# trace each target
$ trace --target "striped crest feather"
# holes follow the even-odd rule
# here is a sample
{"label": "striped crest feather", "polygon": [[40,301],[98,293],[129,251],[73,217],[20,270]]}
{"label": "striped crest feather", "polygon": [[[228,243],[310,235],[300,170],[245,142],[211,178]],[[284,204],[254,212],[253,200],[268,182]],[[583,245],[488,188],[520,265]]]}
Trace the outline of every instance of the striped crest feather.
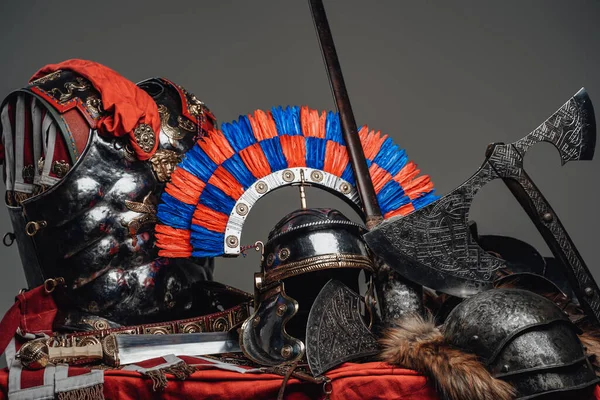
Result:
{"label": "striped crest feather", "polygon": [[[268,112],[260,110],[230,123],[223,124],[220,130],[212,130],[189,151],[174,171],[158,206],[157,243],[162,257],[216,257],[224,254],[226,228],[237,201],[258,181],[275,172],[293,168],[308,168],[338,177],[354,188],[355,180],[342,134],[338,113],[320,112],[306,107],[273,108]],[[407,158],[406,153],[386,135],[370,130],[365,126],[360,129],[359,134],[382,213],[385,218],[407,214],[436,200],[433,184],[427,175],[422,175],[415,164]]]}

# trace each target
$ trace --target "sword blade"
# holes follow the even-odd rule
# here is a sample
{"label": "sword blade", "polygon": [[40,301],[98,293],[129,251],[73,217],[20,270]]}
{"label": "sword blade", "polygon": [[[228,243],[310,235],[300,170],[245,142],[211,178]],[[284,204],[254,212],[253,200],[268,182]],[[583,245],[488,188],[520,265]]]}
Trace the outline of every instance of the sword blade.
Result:
{"label": "sword blade", "polygon": [[120,365],[130,364],[154,358],[161,357],[172,354],[176,356],[182,355],[191,356],[240,352],[237,334],[225,332],[212,332],[208,333],[199,333],[156,335],[115,335],[119,362]]}

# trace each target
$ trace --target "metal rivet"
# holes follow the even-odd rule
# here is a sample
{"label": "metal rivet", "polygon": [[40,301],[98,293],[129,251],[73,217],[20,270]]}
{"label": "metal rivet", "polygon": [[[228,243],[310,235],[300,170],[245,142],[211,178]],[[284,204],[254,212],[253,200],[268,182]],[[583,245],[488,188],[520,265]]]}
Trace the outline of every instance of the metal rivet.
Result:
{"label": "metal rivet", "polygon": [[290,254],[290,250],[286,248],[284,248],[280,250],[278,255],[279,255],[280,262],[281,261],[285,261],[288,257],[289,259]]}
{"label": "metal rivet", "polygon": [[477,341],[479,340],[479,336],[477,335],[473,335],[471,339],[473,340],[471,341]]}
{"label": "metal rivet", "polygon": [[232,235],[231,235],[226,238],[226,242],[228,247],[234,248],[238,246],[238,239],[236,236]]}
{"label": "metal rivet", "polygon": [[289,182],[291,182],[295,179],[295,175],[293,171],[289,170],[285,170],[282,175],[284,181]]}
{"label": "metal rivet", "polygon": [[284,345],[281,351],[281,353],[282,357],[286,359],[290,358],[292,354],[293,349],[292,346],[288,345]]}
{"label": "metal rivet", "polygon": [[311,172],[311,179],[316,182],[319,182],[323,180],[323,176],[322,172],[316,170]]}
{"label": "metal rivet", "polygon": [[246,204],[242,203],[238,203],[236,206],[236,211],[239,215],[243,216],[247,215],[248,211],[248,207]]}
{"label": "metal rivet", "polygon": [[267,257],[266,262],[267,266],[272,266],[275,260],[275,256],[274,253],[270,253]]}
{"label": "metal rivet", "polygon": [[507,372],[508,372],[510,368],[509,365],[506,364],[502,366],[501,371],[502,372],[506,373]]}
{"label": "metal rivet", "polygon": [[282,317],[285,313],[287,309],[287,305],[283,304],[281,304],[277,307],[276,314],[280,317]]}
{"label": "metal rivet", "polygon": [[584,290],[584,291],[586,295],[586,296],[591,297],[594,293],[593,289],[590,287],[586,287]]}
{"label": "metal rivet", "polygon": [[266,193],[268,189],[268,185],[264,182],[262,181],[260,181],[256,183],[255,187],[256,191],[260,194],[262,194]]}
{"label": "metal rivet", "polygon": [[46,221],[31,221],[26,224],[25,229],[27,235],[31,237],[35,235],[38,231],[46,227],[47,225]]}
{"label": "metal rivet", "polygon": [[553,216],[550,212],[546,213],[542,216],[543,220],[547,222],[551,222],[553,220]]}
{"label": "metal rivet", "polygon": [[346,183],[342,183],[340,186],[340,190],[343,194],[347,194],[350,193],[351,189],[351,187],[350,185]]}

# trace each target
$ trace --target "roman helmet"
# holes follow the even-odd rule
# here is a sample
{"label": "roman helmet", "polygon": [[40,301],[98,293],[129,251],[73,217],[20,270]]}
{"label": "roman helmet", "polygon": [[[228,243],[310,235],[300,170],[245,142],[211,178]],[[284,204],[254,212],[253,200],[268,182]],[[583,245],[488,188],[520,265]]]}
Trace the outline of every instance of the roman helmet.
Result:
{"label": "roman helmet", "polygon": [[[374,261],[361,237],[364,228],[350,220],[336,209],[298,209],[283,218],[272,230],[265,244],[261,272],[255,275],[255,301],[254,312],[242,325],[240,339],[241,347],[248,358],[263,365],[277,365],[302,359],[306,353],[312,369],[316,368],[321,372],[321,345],[329,345],[329,359],[325,361],[328,369],[346,361],[372,355],[377,352],[376,342],[370,331],[373,315],[373,281],[369,279],[365,296],[359,296],[359,272],[364,271],[369,278],[374,271]],[[330,282],[334,283],[340,290],[322,291]],[[329,338],[323,343],[323,336],[339,334],[339,338]],[[351,324],[352,335],[345,329],[347,324]]]}
{"label": "roman helmet", "polygon": [[[279,188],[290,186],[309,186],[326,190],[346,202],[364,217],[338,114],[333,112],[319,112],[306,106],[258,110],[212,131],[198,141],[175,170],[159,205],[157,230],[160,234],[157,241],[163,255],[170,257],[205,256],[236,256],[242,253],[242,233],[245,221],[258,201]],[[361,238],[362,228],[334,210],[304,209],[289,214],[274,228],[265,245],[261,271],[256,277],[255,313],[243,325],[240,341],[247,356],[263,365],[276,365],[300,360],[306,354],[312,373],[318,375],[347,357],[371,354],[377,346],[368,327],[371,321],[371,296],[367,290],[366,302],[358,295],[357,278],[360,271],[372,272],[375,265]],[[405,215],[436,200],[432,183],[388,136],[364,127],[359,132],[382,213],[387,217]],[[312,322],[332,325],[343,322],[335,317],[333,311],[344,314],[344,327],[311,330]],[[326,342],[332,345],[329,349],[318,347]],[[345,349],[343,343],[354,343]]]}

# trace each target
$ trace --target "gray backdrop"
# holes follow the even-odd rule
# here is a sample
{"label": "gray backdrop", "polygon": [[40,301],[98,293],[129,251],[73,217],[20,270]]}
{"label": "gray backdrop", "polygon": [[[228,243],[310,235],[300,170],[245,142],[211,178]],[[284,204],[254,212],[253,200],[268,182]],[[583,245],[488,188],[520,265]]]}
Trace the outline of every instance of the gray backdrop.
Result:
{"label": "gray backdrop", "polygon": [[[533,130],[584,85],[600,108],[600,54],[598,50],[600,4],[596,1],[482,1],[428,2],[386,1],[330,1],[325,4],[358,123],[390,134],[432,178],[439,194],[445,194],[471,175],[482,162],[486,145],[494,141],[513,142]],[[74,57],[102,62],[135,82],[156,75],[169,78],[202,98],[222,123],[257,109],[280,105],[307,105],[321,110],[334,107],[307,3],[303,1],[141,1],[91,1],[37,1],[3,2],[0,6],[0,97],[23,85],[40,66]],[[556,210],[594,275],[600,277],[597,233],[600,217],[594,207],[598,204],[600,161],[573,163],[561,168],[557,152],[549,145],[542,144],[527,154],[526,168]],[[509,234],[528,241],[550,255],[540,236],[501,182],[495,182],[479,193],[471,212],[483,233]],[[295,189],[286,189],[264,198],[250,214],[242,240],[245,245],[265,238],[273,224],[300,204]],[[6,310],[25,283],[16,246],[0,247],[0,315]],[[216,279],[250,291],[259,256],[251,254],[244,258],[217,260]],[[309,206],[333,206],[349,212],[349,208],[327,193],[308,189]],[[1,234],[12,230],[5,210],[0,207]]]}

